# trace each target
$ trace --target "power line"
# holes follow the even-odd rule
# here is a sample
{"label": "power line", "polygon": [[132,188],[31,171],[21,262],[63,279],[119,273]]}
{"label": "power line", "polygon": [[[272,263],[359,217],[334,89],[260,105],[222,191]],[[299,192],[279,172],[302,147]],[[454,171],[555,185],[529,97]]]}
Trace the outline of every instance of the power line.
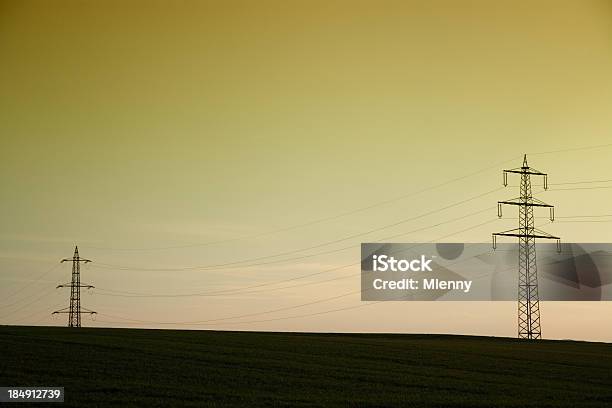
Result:
{"label": "power line", "polygon": [[261,312],[257,312],[226,318],[209,319],[198,321],[174,322],[162,322],[131,319],[115,316],[105,313],[104,315],[112,318],[116,318],[141,323],[167,325],[175,325],[198,324],[207,323],[215,321],[220,321],[230,319],[235,319],[279,312],[308,306],[323,303],[356,294],[361,292],[360,290],[358,291],[354,291],[331,297],[321,299],[301,304],[269,310]]}
{"label": "power line", "polygon": [[[400,196],[334,215],[302,223],[265,232],[226,239],[199,243],[180,245],[161,247],[139,248],[122,248],[87,246],[87,248],[100,250],[121,251],[144,251],[165,250],[205,246],[242,240],[260,237],[293,230],[341,218],[397,201],[408,198],[460,181],[510,162],[521,156],[516,156],[512,158],[478,170],[417,191],[405,194]],[[586,150],[601,148],[612,147],[612,143],[570,148],[560,150],[529,153],[531,155],[539,155]]]}
{"label": "power line", "polygon": [[[44,271],[33,280],[29,282],[37,282],[39,281],[50,273],[60,267],[57,264]],[[30,287],[30,283],[28,282],[17,290],[8,294],[8,295],[4,297],[4,301],[20,293],[25,289],[29,287]],[[9,305],[0,305],[0,307],[7,307],[11,305]]]}
{"label": "power line", "polygon": [[603,223],[612,222],[612,220],[574,220],[570,220],[568,221],[559,221],[559,223]]}
{"label": "power line", "polygon": [[[258,293],[278,291],[293,288],[311,286],[356,277],[354,273],[328,279],[301,283],[287,286],[250,290],[237,290],[230,293],[223,292],[221,293],[211,293],[193,294],[193,297],[198,296],[209,296],[213,297],[218,296],[234,295],[236,294],[245,295]],[[148,294],[132,292],[116,292],[112,290],[102,290],[109,293],[97,293],[97,295],[116,297],[140,298],[169,297],[184,297],[182,296],[165,296],[162,294],[154,294],[148,293]],[[190,294],[185,294],[185,297],[190,297]],[[277,284],[279,283],[272,283],[269,285]]]}
{"label": "power line", "polygon": [[274,258],[285,255],[297,253],[330,245],[366,235],[387,229],[437,213],[468,202],[485,196],[501,190],[503,188],[497,188],[468,198],[437,209],[433,210],[386,225],[331,241],[329,241],[309,247],[300,248],[280,253],[235,261],[231,262],[198,266],[175,268],[151,268],[133,267],[101,263],[97,264],[115,269],[124,270],[153,271],[176,271],[199,270],[227,269],[223,267],[234,266],[242,268],[249,266],[259,266],[262,264],[244,265],[239,265],[241,264],[259,260]]}
{"label": "power line", "polygon": [[598,214],[596,215],[580,215],[560,216],[556,216],[556,219],[563,218],[561,219],[568,218],[589,218],[604,217],[608,217],[612,216],[612,214]]}
{"label": "power line", "polygon": [[[597,218],[612,217],[612,213],[607,215],[588,215],[566,216],[555,216],[555,220],[559,219],[563,219],[586,218]],[[587,220],[574,220],[576,221],[571,221],[572,222],[594,222],[595,221]],[[549,217],[534,216],[535,219],[540,219],[547,218]],[[513,217],[500,217],[500,219],[516,219]],[[610,220],[599,220],[599,221],[603,222],[607,222]],[[557,221],[559,223],[566,222],[570,222],[570,221]]]}
{"label": "power line", "polygon": [[612,147],[612,143],[609,143],[605,144],[596,145],[577,147],[564,149],[549,151],[534,152],[528,153],[530,156],[551,154],[560,153],[571,152],[585,150],[590,150],[599,148],[603,148]]}
{"label": "power line", "polygon": [[[556,186],[571,185],[590,184],[607,183],[612,182],[612,179],[606,179],[604,180],[586,180],[567,182],[549,183],[548,186]],[[596,186],[592,188],[609,188],[612,186]],[[518,185],[508,185],[511,187],[521,187]],[[534,183],[531,185],[535,185],[537,186],[539,185]]]}
{"label": "power line", "polygon": [[[499,190],[499,188],[468,199],[423,214],[370,230],[308,247],[304,247],[284,252],[230,262],[206,265],[176,268],[154,268],[136,267],[117,265],[102,263],[98,263],[97,267],[112,269],[146,271],[172,271],[203,270],[228,269],[252,267],[297,260],[311,257],[311,255],[302,256],[294,258],[285,259],[269,262],[241,265],[254,261],[275,258],[281,256],[302,252],[334,244],[386,229],[430,215],[464,203]],[[602,186],[600,187],[566,188],[550,190],[553,191],[568,191],[588,189],[605,189],[612,188],[612,186]],[[583,181],[581,182],[573,182],[568,184],[600,182],[601,181]],[[338,252],[337,250],[333,250],[320,253],[324,254]],[[344,250],[349,248],[343,248],[339,250]]]}
{"label": "power line", "polygon": [[[302,252],[311,249],[331,244],[353,238],[360,235],[364,235],[371,232],[366,232],[365,233],[344,238],[326,243],[319,244],[315,246],[302,249],[295,250],[288,253],[283,253],[279,254],[271,255],[264,257],[255,258],[251,260],[234,261],[230,264],[239,264],[249,262],[253,260],[274,258],[291,253]],[[596,180],[592,181],[573,182],[565,183],[557,183],[556,185],[570,184],[591,183],[596,183],[607,182],[610,180]],[[575,188],[561,189],[557,190],[572,190],[589,189],[612,188],[612,186],[598,186],[596,187]],[[372,232],[378,231],[382,229],[388,228],[388,226],[384,226],[371,231]],[[584,222],[607,222],[607,220],[600,220],[592,221],[581,221]],[[580,217],[598,217],[594,215],[595,216],[577,216]],[[580,221],[565,221],[568,222],[582,222]],[[409,220],[404,220],[399,222],[401,223]],[[563,218],[571,218],[567,216]],[[288,260],[280,260],[285,262]],[[180,268],[183,270],[185,268]],[[217,265],[213,265],[213,267]]]}
{"label": "power line", "polygon": [[[470,230],[477,228],[495,221],[496,220],[490,220],[485,222],[454,232],[438,238],[435,240],[430,241],[430,243],[439,240]],[[361,263],[361,261],[335,268],[332,268],[335,270],[357,265]],[[409,248],[402,248],[401,251],[404,251],[408,249],[414,248],[424,244],[417,244]],[[327,271],[321,271],[310,275],[315,275],[327,272]],[[261,284],[259,285],[254,285],[250,287],[260,287],[268,284]],[[289,281],[298,279],[300,278],[294,278],[285,280],[283,281]],[[282,281],[274,283],[277,284],[282,282]]]}
{"label": "power line", "polygon": [[[135,322],[152,324],[173,325],[201,324],[205,323],[239,319],[249,317],[274,313],[312,305],[334,300],[363,292],[362,290],[345,293],[337,296],[325,298],[310,302],[280,308],[259,312],[251,313],[228,317],[194,321],[176,322],[167,322],[151,321],[125,318],[118,316],[114,316],[107,314],[104,315],[114,318],[121,319]],[[447,266],[455,265],[466,261],[473,258],[466,258],[451,263]],[[374,289],[366,289],[370,291]],[[355,276],[354,273],[351,277]]]}
{"label": "power line", "polygon": [[583,184],[587,184],[602,183],[612,182],[612,179],[606,179],[604,180],[597,180],[579,181],[569,182],[555,183],[551,183],[550,186],[561,185]]}
{"label": "power line", "polygon": [[[355,265],[356,264],[350,264],[345,266],[333,268],[318,272],[284,280],[254,285],[236,289],[230,289],[211,292],[184,294],[155,294],[139,292],[122,291],[118,291],[110,289],[98,288],[101,291],[110,293],[102,293],[103,296],[128,297],[188,297],[211,296],[220,296],[232,294],[246,294],[266,292],[311,285],[348,278],[355,275],[347,275],[342,277],[329,279],[322,281],[310,282],[278,288],[270,288],[262,290],[243,291],[246,289],[257,288],[263,286],[267,286],[312,276],[322,273],[329,272]],[[388,237],[381,238],[376,241],[383,241],[420,231],[478,214],[487,211],[495,207],[490,207],[467,215],[433,225]],[[606,215],[595,215],[591,216],[572,216],[575,217],[591,217],[608,216]],[[341,250],[351,249],[355,246],[351,246],[338,249]],[[327,253],[339,251],[337,250],[325,252]],[[560,219],[565,217],[556,217]],[[321,253],[312,255],[320,255]]]}
{"label": "power line", "polygon": [[[233,322],[224,322],[224,324],[247,324],[267,322],[282,320],[286,320],[298,318],[309,317],[315,316],[347,310],[359,308],[371,305],[380,303],[385,301],[375,301],[375,302],[359,304],[360,305],[346,307],[319,312],[312,313],[306,314],[283,317],[260,320],[251,321]],[[98,320],[99,322],[106,323],[132,324],[136,324],[134,323],[102,320]]]}
{"label": "power line", "polygon": [[[278,260],[250,264],[223,268],[217,268],[220,269],[231,269],[244,268],[258,266],[262,266],[293,261],[301,260],[343,251],[356,248],[355,243],[347,246],[319,252],[303,255],[298,257],[286,258]],[[430,225],[405,232],[377,239],[377,241],[387,240],[422,231],[462,219],[488,211],[494,207],[490,207],[462,216],[458,217],[442,222]],[[127,268],[123,270],[131,270]]]}
{"label": "power line", "polygon": [[[226,265],[227,266],[234,264],[240,264],[250,262],[255,260],[264,259],[275,258],[280,256],[287,255],[293,253],[303,252],[305,251],[323,246],[330,245],[337,242],[342,242],[342,241],[357,237],[357,236],[364,235],[369,233],[378,231],[382,229],[388,228],[388,226],[384,226],[371,231],[372,232],[367,232],[360,234],[354,235],[336,240],[320,244],[314,246],[301,249],[294,250],[287,253],[276,254],[252,259],[249,260],[235,261]],[[588,181],[574,182],[551,184],[554,185],[567,185],[587,183],[602,183],[612,181],[612,180],[596,180],[592,181]],[[601,189],[604,188],[612,188],[612,186],[598,186],[594,187],[574,188],[566,188],[556,189],[556,191],[573,190]],[[562,151],[566,151],[591,149],[592,148],[612,146],[612,142],[611,144],[579,148],[577,149],[568,149]],[[563,222],[608,222],[608,220],[586,220],[584,221],[560,221]],[[467,175],[447,182],[442,184],[448,184],[459,179],[468,177],[471,175]],[[311,304],[320,303],[328,300],[322,299],[317,301],[308,303]],[[588,216],[587,214],[582,216],[575,216],[578,217],[592,217],[590,218],[598,217],[598,215]],[[487,222],[467,229],[471,229],[488,223],[492,221],[487,221]],[[245,316],[241,316],[244,317],[251,316],[261,314],[259,313],[255,314],[251,313]],[[383,205],[385,203],[379,203],[369,207],[372,208],[379,205]],[[260,312],[263,313],[272,313],[280,310],[276,309],[274,311]],[[258,235],[265,235],[273,233],[271,230],[270,232],[261,234],[255,234]],[[541,154],[554,153],[555,152],[541,152],[536,154]],[[222,318],[218,319],[211,319],[211,321],[219,321],[224,319]],[[232,239],[229,241],[241,239],[244,239],[244,237],[240,237],[238,238]],[[426,191],[440,186],[436,186],[423,190]],[[408,220],[403,220],[398,223],[407,222],[413,219]],[[189,246],[200,246],[203,244],[195,244]],[[387,200],[389,202],[402,198],[395,198],[397,199]],[[345,294],[338,297],[348,296],[350,294]],[[28,305],[25,305],[20,309],[17,310],[22,310]],[[210,267],[214,267],[217,265],[213,265],[208,267],[204,267],[207,269]],[[326,311],[321,313],[315,313],[314,315],[318,314],[327,313]],[[280,260],[280,262],[286,262],[289,260]],[[241,318],[235,316],[229,319]],[[398,236],[404,235],[407,233],[401,233],[403,234],[398,234]],[[365,206],[364,209],[359,209],[354,211],[360,211],[365,209]],[[288,308],[280,308],[283,310],[288,310]],[[213,243],[206,243],[203,245],[208,245]],[[564,217],[559,218],[571,218],[568,216]],[[226,242],[229,240],[219,241],[222,242]],[[418,194],[423,191],[413,193]],[[310,284],[316,284],[317,282],[313,283],[307,283]],[[272,284],[277,284],[280,282],[276,282]],[[185,268],[181,268],[181,270],[185,270]],[[339,278],[335,278],[331,280],[335,280]],[[601,215],[602,217],[608,215]],[[25,288],[21,288],[20,291],[24,289]],[[11,296],[16,294],[14,292]],[[293,229],[291,226],[289,229]],[[150,268],[145,270],[151,270]],[[327,299],[332,301],[333,299]],[[295,307],[289,307],[290,309]],[[350,212],[344,213],[349,214]],[[311,255],[305,255],[308,256],[313,256]],[[306,225],[305,223],[301,225]],[[299,227],[298,225],[294,227]],[[277,260],[273,262],[278,262]],[[354,263],[350,265],[355,265]],[[245,267],[244,265],[240,267]],[[187,269],[192,269],[191,267]],[[338,269],[337,267],[333,269]],[[297,307],[302,307],[298,305]],[[42,296],[39,298],[38,299],[42,298]],[[482,171],[476,172],[478,173]],[[339,217],[344,215],[340,215]],[[554,151],[559,152],[561,151]]]}
{"label": "power line", "polygon": [[[99,320],[101,322],[108,323],[131,324],[137,323],[171,325],[210,325],[217,324],[220,320],[225,324],[244,324],[255,323],[279,320],[284,320],[312,316],[357,308],[380,303],[385,301],[377,301],[358,305],[312,313],[307,314],[261,320],[249,321],[227,322],[226,320],[233,320],[258,315],[263,315],[298,308],[339,298],[348,296],[352,294],[360,293],[362,291],[356,291],[334,297],[322,299],[312,302],[285,307],[277,309],[229,317],[186,322],[163,322],[143,320],[127,318],[105,314],[104,315],[112,318],[125,320],[123,322]],[[468,260],[466,259],[458,261],[454,262],[447,266],[450,266]],[[510,267],[501,270],[500,272],[512,269],[514,267]],[[537,226],[539,227],[545,225],[545,223]],[[400,300],[404,297],[400,297],[396,300]]]}
{"label": "power line", "polygon": [[215,241],[174,246],[143,248],[121,248],[103,247],[87,246],[87,248],[92,249],[116,251],[141,251],[164,250],[205,246],[236,241],[261,237],[265,236],[297,229],[341,218],[394,202],[415,196],[471,177],[512,161],[517,157],[512,158],[478,170],[471,173],[448,180],[435,185],[431,186],[393,198],[331,216],[318,219],[303,223],[261,233]]}
{"label": "power line", "polygon": [[[241,289],[251,289],[300,279],[344,268],[350,266],[356,265],[358,263],[354,263],[341,267],[337,267],[313,273],[270,283],[258,284],[232,290],[233,289],[211,292],[188,294],[188,296],[214,296],[239,293]],[[485,211],[489,211],[495,207],[491,207],[459,217],[432,225],[420,228],[400,234],[388,237],[381,238],[377,241],[383,241],[416,232],[418,232],[458,220],[467,218],[474,215],[479,214]],[[178,295],[145,295],[141,297],[181,297],[186,295],[184,294]],[[139,297],[137,293],[133,292],[122,292],[116,291],[114,292],[135,295],[130,297]],[[356,247],[353,245],[332,251],[334,252],[340,250],[352,249]],[[321,255],[319,254],[312,254],[312,256]],[[451,236],[457,234],[455,233],[448,235]],[[487,222],[493,222],[495,219]],[[107,289],[101,289],[103,290],[110,291]]]}
{"label": "power line", "polygon": [[[24,321],[30,318],[39,314],[44,313],[44,317],[48,317],[48,314],[49,310],[52,310],[59,306],[64,302],[60,302],[51,306],[40,309],[33,313],[28,314],[28,315],[17,318],[18,317],[14,317],[13,321],[17,322],[18,321]],[[38,321],[42,320],[43,319],[39,319]]]}
{"label": "power line", "polygon": [[[49,294],[53,292],[52,288],[51,290],[48,289],[43,291],[40,295],[32,300],[32,301],[20,306],[20,307],[2,316],[1,317],[1,318],[5,318],[14,314],[38,302],[49,295]],[[18,302],[14,303],[15,304]]]}
{"label": "power line", "polygon": [[566,191],[585,190],[605,189],[609,189],[612,188],[612,186],[595,186],[591,187],[584,187],[564,188],[558,188],[552,189],[549,191]]}

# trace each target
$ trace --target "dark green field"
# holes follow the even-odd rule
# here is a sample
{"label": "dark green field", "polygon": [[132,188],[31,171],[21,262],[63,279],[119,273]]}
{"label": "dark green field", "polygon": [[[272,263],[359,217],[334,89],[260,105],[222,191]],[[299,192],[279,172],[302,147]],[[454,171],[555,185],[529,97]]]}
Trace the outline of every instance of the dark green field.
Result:
{"label": "dark green field", "polygon": [[112,329],[84,329],[0,326],[0,386],[65,386],[67,406],[239,406],[359,406],[494,407],[612,407],[612,344],[561,341],[522,342],[510,339],[458,336],[422,335],[318,334]]}

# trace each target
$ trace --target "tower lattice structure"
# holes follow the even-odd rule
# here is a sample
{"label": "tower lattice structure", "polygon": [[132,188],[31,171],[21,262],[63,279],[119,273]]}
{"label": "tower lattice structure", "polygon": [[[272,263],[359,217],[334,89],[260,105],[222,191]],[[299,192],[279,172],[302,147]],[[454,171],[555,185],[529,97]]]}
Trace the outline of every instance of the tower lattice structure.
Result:
{"label": "tower lattice structure", "polygon": [[548,187],[547,174],[528,166],[526,154],[522,166],[518,168],[503,171],[503,184],[507,187],[508,173],[520,174],[520,196],[514,199],[498,202],[498,215],[501,219],[503,205],[513,205],[519,207],[519,224],[517,228],[493,234],[493,248],[496,248],[496,236],[519,237],[518,303],[518,338],[527,339],[541,339],[541,322],[538,287],[536,248],[536,239],[557,239],[557,249],[560,250],[560,238],[552,235],[536,228],[534,218],[534,207],[542,207],[549,208],[551,221],[554,221],[554,206],[545,203],[533,197],[532,192],[531,176],[543,176],[545,191]]}
{"label": "tower lattice structure", "polygon": [[55,314],[68,314],[68,327],[81,327],[81,314],[96,314],[96,312],[81,307],[80,290],[82,288],[90,289],[95,287],[94,286],[81,284],[80,277],[80,264],[83,263],[85,264],[93,261],[79,257],[78,246],[75,246],[73,257],[64,259],[60,262],[68,262],[72,261],[72,275],[71,282],[66,284],[58,285],[57,288],[70,287],[70,302],[68,307],[63,309],[58,310],[52,313]]}

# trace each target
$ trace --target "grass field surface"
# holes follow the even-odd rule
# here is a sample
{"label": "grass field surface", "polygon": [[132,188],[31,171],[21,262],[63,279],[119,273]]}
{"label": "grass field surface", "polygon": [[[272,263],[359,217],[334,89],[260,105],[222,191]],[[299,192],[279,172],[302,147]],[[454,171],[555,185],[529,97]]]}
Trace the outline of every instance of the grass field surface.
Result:
{"label": "grass field surface", "polygon": [[0,386],[65,386],[65,402],[62,406],[166,407],[171,406],[253,406],[463,407],[612,407],[612,344],[563,341],[545,341],[531,342],[502,338],[438,335],[276,333],[85,328],[0,326]]}

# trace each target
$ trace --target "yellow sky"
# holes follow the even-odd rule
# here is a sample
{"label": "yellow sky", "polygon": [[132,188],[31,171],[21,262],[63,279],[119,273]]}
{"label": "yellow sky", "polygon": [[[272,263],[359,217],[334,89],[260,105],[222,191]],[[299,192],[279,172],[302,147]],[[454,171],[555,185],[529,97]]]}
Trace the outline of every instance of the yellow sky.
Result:
{"label": "yellow sky", "polygon": [[[0,6],[0,226],[0,295],[8,296],[67,256],[78,242],[82,255],[97,262],[84,269],[83,280],[101,288],[146,293],[185,293],[224,290],[292,278],[359,262],[359,243],[428,226],[494,205],[497,200],[516,196],[512,187],[422,219],[333,244],[325,244],[473,197],[500,186],[502,168],[519,166],[522,153],[548,152],[610,143],[612,100],[612,12],[609,1],[523,1],[507,3],[485,1],[359,2],[175,2],[1,1]],[[199,327],[222,329],[437,332],[514,336],[516,304],[403,303],[370,306],[311,317],[239,324],[220,320]],[[83,294],[83,305],[106,314],[153,321],[197,321],[261,312],[329,298],[360,289],[357,265],[295,281],[310,284],[281,290],[182,298],[133,298]],[[554,183],[610,179],[612,147],[530,155],[530,165],[550,173],[551,190],[540,197],[557,206],[557,215],[610,214],[610,189],[555,191]],[[545,303],[542,307],[544,337],[612,340],[612,329],[604,323],[611,310],[609,304]],[[68,294],[52,287],[70,279],[66,264],[0,304],[0,323],[64,323],[44,317],[56,304],[67,303]],[[106,268],[103,264],[148,268],[179,268],[261,257],[321,245],[291,257],[339,249],[335,252],[279,263],[232,269],[155,272]],[[558,223],[545,228],[569,242],[610,242],[609,223]],[[400,241],[413,242],[433,240],[496,218],[495,210],[405,236]],[[274,234],[260,234],[331,217],[490,167],[487,171],[424,193],[342,217]],[[242,320],[265,320],[359,305],[359,294]],[[499,220],[447,238],[458,241],[488,242],[491,232],[514,227],[511,220]],[[231,239],[214,245],[143,251],[125,249],[161,248]],[[337,281],[316,282],[353,274]]]}

